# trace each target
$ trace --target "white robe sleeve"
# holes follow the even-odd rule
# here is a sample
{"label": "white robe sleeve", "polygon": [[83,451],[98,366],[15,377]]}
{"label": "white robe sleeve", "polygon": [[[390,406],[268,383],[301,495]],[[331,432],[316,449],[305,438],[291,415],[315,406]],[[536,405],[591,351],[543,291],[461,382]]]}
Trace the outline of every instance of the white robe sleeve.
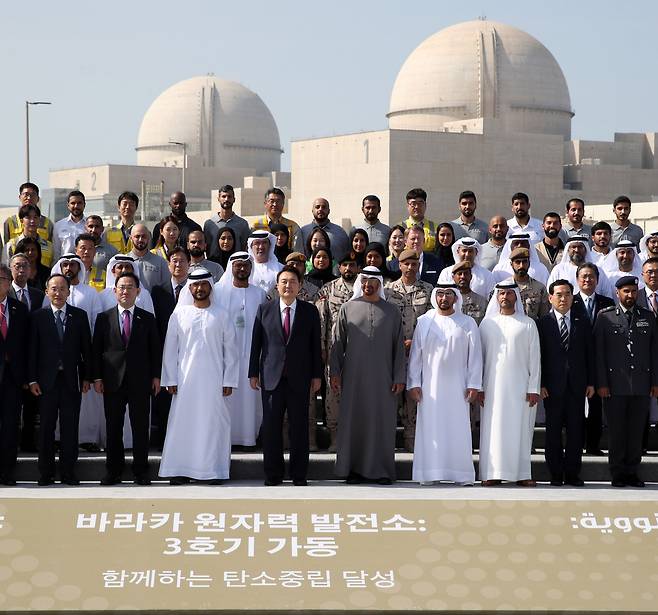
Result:
{"label": "white robe sleeve", "polygon": [[469,347],[468,350],[466,388],[481,390],[482,386],[483,360],[482,346],[478,327],[474,320],[469,318],[470,322],[468,323],[467,334]]}
{"label": "white robe sleeve", "polygon": [[426,336],[427,327],[432,325],[432,318],[424,315],[419,318],[414,332],[408,361],[407,380],[406,389],[418,388],[422,387],[423,345],[423,341]]}
{"label": "white robe sleeve", "polygon": [[172,314],[169,320],[164,344],[161,377],[161,387],[172,386],[178,386],[178,368],[179,326],[177,314]]}
{"label": "white robe sleeve", "polygon": [[141,308],[145,310],[154,315],[155,315],[154,308],[151,296],[148,290],[142,286],[140,294],[137,302]]}
{"label": "white robe sleeve", "polygon": [[540,344],[538,331],[534,322],[529,322],[527,328],[529,338],[528,343],[529,348],[528,365],[529,372],[527,394],[539,394],[541,385],[541,373]]}
{"label": "white robe sleeve", "polygon": [[222,385],[224,387],[238,388],[239,384],[240,360],[240,354],[237,345],[237,337],[234,324],[225,316],[222,331],[223,376]]}

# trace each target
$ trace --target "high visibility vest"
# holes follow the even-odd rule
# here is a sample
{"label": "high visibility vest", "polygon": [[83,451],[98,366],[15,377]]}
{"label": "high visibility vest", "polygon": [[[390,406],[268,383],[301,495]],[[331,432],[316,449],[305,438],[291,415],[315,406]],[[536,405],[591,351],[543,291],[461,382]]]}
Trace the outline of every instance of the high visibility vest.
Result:
{"label": "high visibility vest", "polygon": [[151,253],[161,256],[163,259],[168,260],[167,255],[167,253],[164,247],[165,246],[157,246],[157,247],[150,250]]}
{"label": "high visibility vest", "polygon": [[131,251],[133,247],[130,237],[126,243],[123,233],[120,226],[117,227],[111,227],[106,229],[104,233],[105,240],[107,244],[111,245],[117,249],[119,253],[125,254]]}
{"label": "high visibility vest", "polygon": [[[424,251],[431,252],[435,250],[436,244],[436,227],[434,222],[426,218],[422,221],[422,226],[424,230],[425,240]],[[410,217],[400,223],[407,228],[411,228],[413,226],[418,226],[419,224]]]}
{"label": "high visibility vest", "polygon": [[106,269],[100,269],[94,266],[93,265],[89,273],[89,280],[88,285],[93,288],[98,292],[102,292],[105,288],[106,284]]}
{"label": "high visibility vest", "polygon": [[[282,216],[278,223],[285,225],[288,229],[289,233],[289,240],[288,244],[290,249],[293,249],[294,236],[300,229],[298,225],[293,221]],[[253,224],[251,228],[252,231],[263,230],[270,232],[270,225],[271,221],[266,215],[257,219]]]}
{"label": "high visibility vest", "polygon": [[[54,262],[54,247],[52,242],[46,240],[39,236],[38,239],[41,249],[41,264],[49,268],[51,268]],[[14,237],[8,244],[8,258],[10,258],[14,255],[16,246],[20,240],[18,237]]]}
{"label": "high visibility vest", "polygon": [[[23,226],[17,214],[9,216],[5,222],[4,229],[5,241],[8,242],[22,234],[23,230]],[[53,223],[45,216],[41,215],[37,229],[38,236],[47,241],[52,241],[53,229]]]}

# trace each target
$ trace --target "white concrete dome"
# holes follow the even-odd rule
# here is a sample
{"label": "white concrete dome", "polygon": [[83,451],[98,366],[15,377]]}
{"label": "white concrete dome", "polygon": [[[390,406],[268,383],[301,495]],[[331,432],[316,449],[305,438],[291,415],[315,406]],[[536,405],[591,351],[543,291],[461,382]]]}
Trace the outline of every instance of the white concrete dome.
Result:
{"label": "white concrete dome", "polygon": [[138,135],[137,154],[137,164],[148,166],[170,166],[182,158],[182,147],[168,143],[174,141],[187,144],[188,165],[197,164],[207,167],[222,167],[252,169],[258,174],[280,170],[281,148],[277,126],[269,109],[257,94],[240,84],[209,75],[196,77],[179,82],[166,90],[151,104],[142,121]]}
{"label": "white concrete dome", "polygon": [[444,130],[444,123],[481,118],[499,119],[503,129],[512,132],[524,132],[561,135],[566,139],[570,139],[572,111],[567,83],[560,67],[551,53],[538,41],[527,33],[506,24],[480,20],[461,23],[444,29],[424,40],[409,56],[398,73],[391,96],[388,116],[390,129]]}

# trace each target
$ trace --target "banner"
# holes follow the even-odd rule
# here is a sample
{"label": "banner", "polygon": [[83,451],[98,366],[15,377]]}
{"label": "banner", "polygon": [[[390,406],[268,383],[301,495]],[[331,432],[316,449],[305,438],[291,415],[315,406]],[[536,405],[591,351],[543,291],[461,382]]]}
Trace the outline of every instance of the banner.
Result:
{"label": "banner", "polygon": [[658,504],[646,502],[419,500],[322,500],[10,499],[0,503],[0,611],[23,610],[310,610],[554,610],[652,612],[658,603]]}

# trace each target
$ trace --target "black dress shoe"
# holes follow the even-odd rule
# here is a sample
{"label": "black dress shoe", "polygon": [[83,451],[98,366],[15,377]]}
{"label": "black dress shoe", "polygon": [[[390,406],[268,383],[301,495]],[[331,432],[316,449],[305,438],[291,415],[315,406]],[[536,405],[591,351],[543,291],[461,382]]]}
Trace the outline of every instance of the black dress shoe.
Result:
{"label": "black dress shoe", "polygon": [[305,479],[300,479],[296,480],[293,480],[293,485],[296,486],[307,486],[308,484],[307,480]]}
{"label": "black dress shoe", "polygon": [[552,486],[556,486],[558,487],[563,486],[564,482],[560,479],[551,479],[550,484]]}
{"label": "black dress shoe", "polygon": [[576,477],[566,478],[565,483],[567,485],[577,487],[583,487],[585,484],[583,480],[578,477]]}
{"label": "black dress shoe", "polygon": [[393,480],[387,477],[382,477],[376,480],[377,484],[382,485],[391,485],[393,484]]}
{"label": "black dress shoe", "polygon": [[645,482],[641,480],[640,480],[637,476],[633,475],[632,476],[628,476],[625,481],[626,485],[631,487],[638,488],[644,488],[645,486]]}
{"label": "black dress shoe", "polygon": [[281,485],[283,481],[280,479],[265,479],[264,484],[266,486],[276,486]]}
{"label": "black dress shoe", "polygon": [[76,486],[80,485],[80,481],[77,478],[70,476],[66,477],[62,477],[61,482],[63,484],[71,486]]}
{"label": "black dress shoe", "polygon": [[211,479],[208,484],[211,485],[223,485],[225,481],[223,480],[225,479]]}
{"label": "black dress shoe", "polygon": [[616,477],[612,479],[611,484],[613,487],[624,487],[626,486],[626,482],[623,478],[619,477]]}
{"label": "black dress shoe", "polygon": [[586,449],[586,454],[594,456],[605,456],[605,453],[600,449]]}
{"label": "black dress shoe", "polygon": [[356,473],[350,473],[347,478],[345,482],[347,483],[345,484],[361,484],[363,481],[363,477]]}
{"label": "black dress shoe", "polygon": [[38,480],[38,486],[49,486],[54,484],[54,480],[52,478],[46,477],[40,477]]}
{"label": "black dress shoe", "polygon": [[190,478],[182,476],[176,476],[178,477],[173,477],[169,480],[169,484],[172,485],[177,486],[187,484],[190,482]]}
{"label": "black dress shoe", "polygon": [[134,479],[134,483],[141,486],[147,486],[151,485],[151,480],[147,477],[143,476],[139,476]]}
{"label": "black dress shoe", "polygon": [[108,475],[106,475],[101,479],[100,484],[104,486],[109,486],[119,484],[121,483],[121,478],[116,476]]}

